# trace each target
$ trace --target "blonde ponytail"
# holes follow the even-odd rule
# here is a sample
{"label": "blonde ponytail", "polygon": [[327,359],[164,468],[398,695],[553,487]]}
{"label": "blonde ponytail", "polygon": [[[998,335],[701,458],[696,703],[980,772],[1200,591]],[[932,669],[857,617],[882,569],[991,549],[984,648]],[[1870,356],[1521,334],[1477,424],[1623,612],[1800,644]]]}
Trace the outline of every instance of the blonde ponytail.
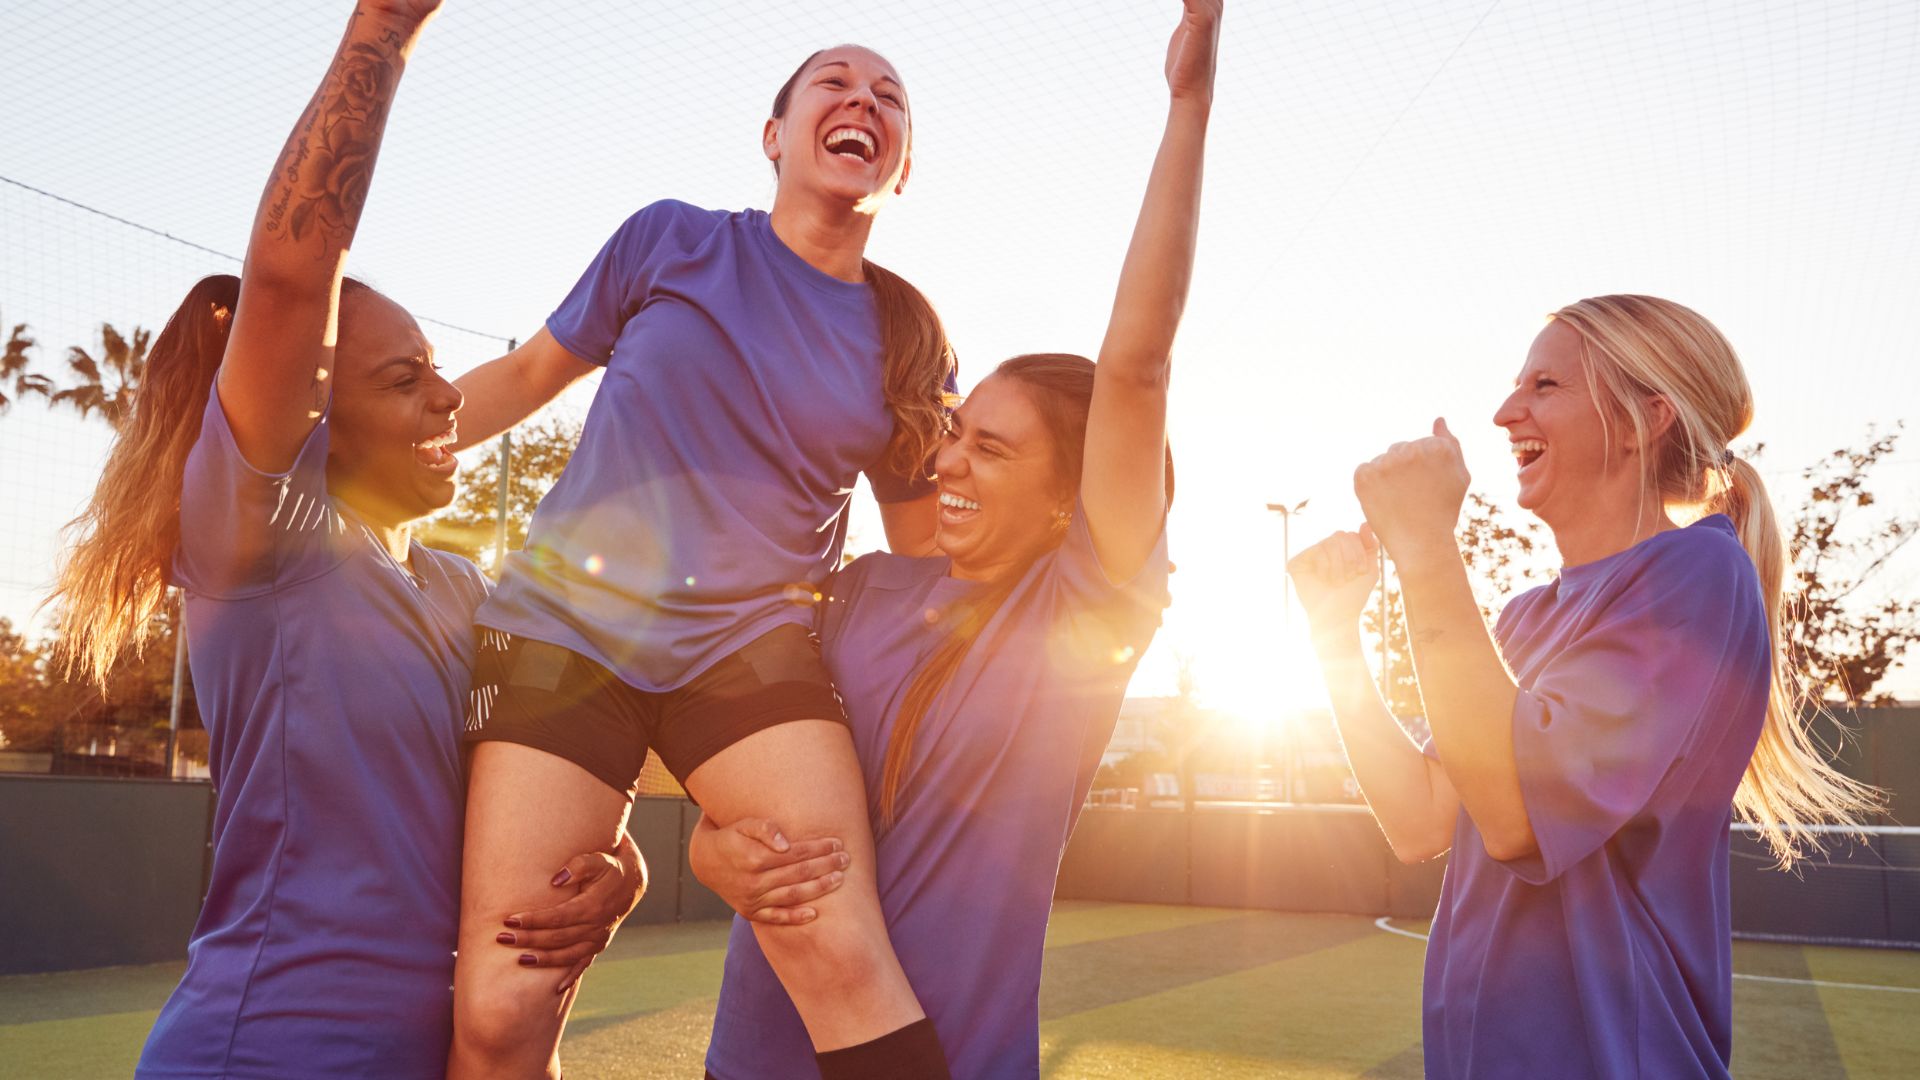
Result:
{"label": "blonde ponytail", "polygon": [[[1790,559],[1776,513],[1759,473],[1728,450],[1728,444],[1746,430],[1754,416],[1750,384],[1730,343],[1707,319],[1682,305],[1652,296],[1617,295],[1582,299],[1552,315],[1582,336],[1589,388],[1604,417],[1626,422],[1645,452],[1638,456],[1645,488],[1669,505],[1728,515],[1757,572],[1768,616],[1772,653],[1771,690],[1764,729],[1733,801],[1738,817],[1754,824],[1783,867],[1802,857],[1820,823],[1855,828],[1885,804],[1882,792],[1836,771],[1808,727],[1820,704],[1811,699],[1789,646],[1788,620],[1798,617],[1786,587]],[[1670,403],[1674,421],[1656,441],[1650,399],[1657,395]]]}
{"label": "blonde ponytail", "polygon": [[1881,791],[1834,770],[1810,730],[1808,720],[1822,708],[1809,694],[1789,646],[1788,620],[1798,606],[1789,600],[1785,584],[1789,557],[1775,511],[1760,474],[1748,462],[1734,457],[1722,470],[1726,479],[1707,509],[1729,515],[1756,569],[1767,608],[1774,660],[1767,719],[1733,804],[1740,819],[1753,823],[1782,866],[1790,865],[1814,843],[1813,823],[1859,826],[1861,817],[1880,810],[1885,803]]}

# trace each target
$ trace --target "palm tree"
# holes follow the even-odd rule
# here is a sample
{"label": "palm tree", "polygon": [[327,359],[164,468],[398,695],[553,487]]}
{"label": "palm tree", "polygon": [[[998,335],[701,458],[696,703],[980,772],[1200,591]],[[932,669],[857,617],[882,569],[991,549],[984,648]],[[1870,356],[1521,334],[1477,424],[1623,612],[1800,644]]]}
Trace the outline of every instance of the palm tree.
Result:
{"label": "palm tree", "polygon": [[[36,346],[36,341],[27,335],[28,325],[23,323],[13,326],[0,357],[0,413],[4,413],[18,398],[34,393],[49,397],[52,392],[52,382],[46,375],[27,371],[31,361],[27,351]],[[4,387],[11,380],[14,395],[10,398]]]}
{"label": "palm tree", "polygon": [[[54,392],[49,396],[52,404],[70,406],[86,417],[97,411],[117,431],[130,416],[134,398],[142,377],[152,333],[137,326],[133,328],[131,341],[121,335],[110,323],[101,325],[104,364],[79,346],[70,347],[67,366],[80,380],[78,384]],[[110,388],[106,376],[111,373],[113,384]]]}

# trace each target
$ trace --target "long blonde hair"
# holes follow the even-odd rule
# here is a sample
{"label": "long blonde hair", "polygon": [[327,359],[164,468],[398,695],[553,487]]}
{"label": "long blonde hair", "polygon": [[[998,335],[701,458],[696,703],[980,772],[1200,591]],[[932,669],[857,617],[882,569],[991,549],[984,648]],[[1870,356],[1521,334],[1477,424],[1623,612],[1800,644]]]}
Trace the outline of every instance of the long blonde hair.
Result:
{"label": "long blonde hair", "polygon": [[[1729,443],[1747,429],[1753,418],[1753,396],[1743,368],[1731,344],[1707,319],[1679,303],[1648,296],[1616,295],[1584,299],[1562,308],[1551,316],[1581,335],[1587,383],[1604,419],[1630,424],[1635,444],[1649,449],[1637,456],[1644,490],[1668,506],[1728,515],[1757,571],[1768,616],[1773,657],[1767,722],[1733,801],[1738,816],[1754,824],[1783,866],[1796,860],[1813,840],[1812,825],[1829,822],[1851,827],[1883,805],[1882,793],[1833,769],[1808,728],[1809,712],[1816,708],[1788,651],[1786,571],[1790,560],[1774,508],[1759,472],[1729,450]],[[1651,398],[1663,397],[1673,410],[1673,424],[1655,441]]]}

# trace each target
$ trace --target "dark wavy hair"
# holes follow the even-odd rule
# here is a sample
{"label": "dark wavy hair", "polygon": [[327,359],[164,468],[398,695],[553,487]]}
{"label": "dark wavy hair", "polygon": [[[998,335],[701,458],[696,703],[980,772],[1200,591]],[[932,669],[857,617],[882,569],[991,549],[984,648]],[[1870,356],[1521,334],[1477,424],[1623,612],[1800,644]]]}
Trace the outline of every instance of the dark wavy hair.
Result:
{"label": "dark wavy hair", "polygon": [[[1039,558],[1058,547],[1066,532],[1055,529],[1049,542],[972,595],[955,619],[951,630],[919,668],[902,699],[901,709],[888,743],[881,777],[880,800],[883,823],[890,825],[895,818],[920,726],[931,708],[953,678],[972,647]],[[1027,354],[1004,361],[990,377],[1011,379],[1027,391],[1050,437],[1052,466],[1057,495],[1068,500],[1079,491],[1096,366],[1092,360],[1075,354]],[[1169,448],[1165,462],[1165,498],[1170,508],[1175,490],[1173,459]]]}

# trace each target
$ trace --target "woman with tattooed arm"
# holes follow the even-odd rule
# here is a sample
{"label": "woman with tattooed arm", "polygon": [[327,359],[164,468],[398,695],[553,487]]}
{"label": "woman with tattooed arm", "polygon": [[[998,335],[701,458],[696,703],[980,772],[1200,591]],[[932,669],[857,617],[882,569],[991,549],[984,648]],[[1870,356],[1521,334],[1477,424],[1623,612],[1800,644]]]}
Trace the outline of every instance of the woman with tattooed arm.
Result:
{"label": "woman with tattooed arm", "polygon": [[[69,669],[100,680],[124,649],[140,647],[170,583],[184,590],[193,681],[209,734],[217,798],[211,875],[184,976],[154,1025],[136,1073],[147,1078],[443,1077],[451,1035],[462,828],[461,713],[472,667],[472,615],[488,588],[470,562],[411,541],[410,523],[453,499],[455,461],[447,451],[463,396],[435,368],[432,348],[403,307],[343,275],[397,82],[436,0],[389,0],[356,9],[330,69],[284,147],[258,208],[242,276],[212,276],[195,285],[154,345],[133,418],[116,442],[56,587]],[[573,980],[636,900],[643,873],[630,845],[572,859],[566,909],[551,914],[572,944],[538,955]]]}

